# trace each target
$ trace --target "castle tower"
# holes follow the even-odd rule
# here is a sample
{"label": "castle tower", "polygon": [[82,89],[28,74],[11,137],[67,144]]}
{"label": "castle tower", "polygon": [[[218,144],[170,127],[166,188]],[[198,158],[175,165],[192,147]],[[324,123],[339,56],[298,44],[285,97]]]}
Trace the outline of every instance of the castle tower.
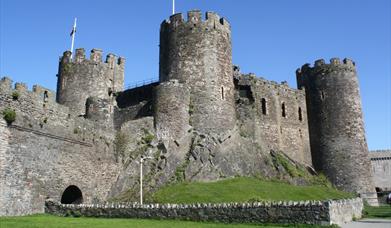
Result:
{"label": "castle tower", "polygon": [[160,82],[168,81],[173,79],[177,80],[190,88],[190,108],[191,112],[190,123],[196,130],[206,133],[210,132],[217,133],[221,133],[230,129],[235,125],[234,93],[231,39],[231,32],[229,23],[215,13],[207,12],[205,21],[202,19],[201,11],[189,11],[187,20],[183,19],[182,14],[175,14],[161,24],[160,37],[160,67],[159,72]]}
{"label": "castle tower", "polygon": [[167,145],[175,140],[179,141],[184,136],[185,136],[190,127],[189,126],[189,108],[190,96],[189,89],[184,85],[180,83],[176,80],[172,80],[160,83],[155,89],[155,103],[154,105],[155,109],[154,113],[155,121],[155,127],[159,138],[168,143]]}
{"label": "castle tower", "polygon": [[57,87],[57,102],[66,106],[67,106],[77,114],[80,115],[84,115],[86,111],[86,102],[88,97],[94,97],[111,101],[115,92],[123,90],[124,74],[124,66],[125,62],[124,58],[119,57],[117,61],[113,54],[108,54],[105,62],[102,62],[102,51],[94,48],[91,52],[90,59],[86,59],[85,53],[85,49],[76,49],[76,53],[73,59],[71,59],[71,51],[66,51],[60,59],[59,68]]}
{"label": "castle tower", "polygon": [[372,176],[371,167],[365,135],[358,81],[354,62],[348,59],[344,59],[342,63],[338,58],[333,58],[328,65],[324,60],[316,60],[314,67],[310,67],[308,63],[296,72],[297,76],[298,88],[305,88],[310,135],[310,140],[313,163],[316,169],[325,173],[334,185],[340,189],[351,192],[360,193],[363,198],[366,198],[369,203],[373,204],[377,203],[375,191]]}

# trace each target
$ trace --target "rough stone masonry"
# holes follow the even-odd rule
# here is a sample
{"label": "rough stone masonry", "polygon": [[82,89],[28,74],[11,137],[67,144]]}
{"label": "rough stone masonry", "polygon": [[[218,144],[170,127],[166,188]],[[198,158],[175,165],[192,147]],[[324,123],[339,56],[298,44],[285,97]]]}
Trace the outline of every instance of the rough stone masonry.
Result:
{"label": "rough stone masonry", "polygon": [[355,64],[352,60],[332,59],[329,64],[319,59],[312,68],[307,64],[297,71],[298,89],[289,87],[285,81],[281,84],[248,74],[242,74],[237,66],[232,65],[231,30],[229,22],[211,11],[206,13],[205,19],[199,11],[189,11],[186,19],[180,14],[173,15],[161,23],[159,81],[129,90],[123,90],[125,59],[111,54],[102,61],[102,50],[93,49],[89,58],[85,54],[84,49],[77,49],[74,56],[67,50],[60,58],[56,93],[36,84],[31,91],[22,83],[13,84],[11,78],[5,77],[0,80],[0,112],[16,113],[16,119],[0,119],[0,215],[20,215],[43,212],[45,199],[49,198],[64,203],[99,203],[110,199],[119,201],[137,198],[138,194],[139,161],[142,156],[152,156],[145,163],[145,189],[147,194],[172,181],[213,180],[236,176],[258,175],[288,179],[293,183],[302,183],[304,180],[292,180],[282,166],[273,165],[275,153],[280,153],[294,164],[325,173],[332,183],[340,189],[357,193],[373,204],[371,200],[375,193],[363,124],[360,94]]}

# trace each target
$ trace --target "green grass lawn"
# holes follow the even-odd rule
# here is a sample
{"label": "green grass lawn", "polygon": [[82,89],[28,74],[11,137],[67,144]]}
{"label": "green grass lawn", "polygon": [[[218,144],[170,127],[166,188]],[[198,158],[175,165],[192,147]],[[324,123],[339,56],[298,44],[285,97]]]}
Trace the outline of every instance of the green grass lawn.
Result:
{"label": "green grass lawn", "polygon": [[246,202],[255,200],[260,201],[264,200],[277,201],[290,200],[294,201],[307,200],[316,200],[337,199],[353,197],[351,194],[339,191],[333,188],[319,185],[309,186],[296,186],[280,182],[260,180],[261,179],[246,177],[241,177],[212,182],[201,182],[181,183],[168,186],[162,188],[152,196],[152,201],[160,203],[193,203],[197,202],[204,203],[235,202]]}
{"label": "green grass lawn", "polygon": [[382,205],[378,207],[374,207],[366,205],[365,204],[363,216],[367,218],[382,218],[391,219],[391,205]]}
{"label": "green grass lawn", "polygon": [[[76,228],[88,228],[92,227],[97,228],[119,228],[123,227],[142,228],[146,228],[150,227],[157,228],[180,228],[195,228],[199,227],[206,228],[214,228],[221,227],[226,228],[230,227],[241,228],[264,227],[299,227],[306,228],[319,227],[321,226],[303,225],[294,225],[252,224],[230,224],[216,223],[196,222],[173,220],[158,220],[136,219],[115,219],[93,218],[88,218],[82,217],[78,218],[68,217],[59,217],[51,215],[35,215],[19,217],[0,217],[0,227],[3,228]],[[335,227],[334,225],[329,227]]]}

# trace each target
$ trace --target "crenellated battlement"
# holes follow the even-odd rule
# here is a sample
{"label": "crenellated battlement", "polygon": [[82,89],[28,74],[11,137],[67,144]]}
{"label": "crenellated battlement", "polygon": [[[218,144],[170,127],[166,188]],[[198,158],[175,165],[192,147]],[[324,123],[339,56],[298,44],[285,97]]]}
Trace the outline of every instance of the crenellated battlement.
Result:
{"label": "crenellated battlement", "polygon": [[86,58],[85,49],[83,48],[77,48],[73,59],[71,59],[72,54],[69,50],[64,52],[62,57],[60,57],[60,61],[63,63],[91,63],[96,64],[98,63],[107,64],[111,67],[113,67],[115,63],[116,64],[121,67],[124,67],[125,62],[125,58],[121,57],[116,58],[116,55],[115,55],[111,53],[107,54],[106,58],[104,62],[102,58],[104,52],[100,49],[93,48],[90,53],[89,59]]}
{"label": "crenellated battlement", "polygon": [[32,90],[29,90],[28,86],[26,83],[20,82],[16,82],[13,87],[13,82],[11,78],[7,77],[2,77],[0,80],[0,89],[1,87],[0,94],[10,95],[13,91],[19,92],[18,93],[23,97],[25,93],[28,97],[30,95],[39,99],[43,99],[46,102],[54,102],[55,100],[55,92],[40,85],[33,85]]}
{"label": "crenellated battlement", "polygon": [[235,79],[240,80],[240,85],[253,85],[253,84],[262,86],[272,90],[275,90],[276,92],[277,93],[281,91],[290,93],[291,94],[296,96],[303,97],[305,96],[305,90],[303,89],[297,89],[290,86],[287,81],[282,81],[281,83],[275,82],[277,81],[268,80],[262,77],[259,77],[252,73],[248,73],[250,74],[241,74]]}
{"label": "crenellated battlement", "polygon": [[161,29],[162,31],[167,30],[174,30],[181,26],[192,27],[205,27],[205,29],[209,29],[213,30],[217,29],[228,32],[231,30],[229,22],[224,18],[213,12],[205,12],[205,18],[202,17],[202,12],[198,10],[187,11],[187,20],[184,19],[182,13],[178,13],[171,16],[169,19],[162,22]]}
{"label": "crenellated battlement", "polygon": [[339,58],[331,58],[329,63],[326,63],[324,59],[320,59],[315,61],[312,68],[311,64],[307,63],[302,66],[302,67],[297,69],[295,73],[300,77],[303,73],[311,71],[313,72],[326,71],[332,71],[336,69],[337,68],[347,70],[355,71],[355,63],[353,60],[345,58],[344,58],[342,62]]}

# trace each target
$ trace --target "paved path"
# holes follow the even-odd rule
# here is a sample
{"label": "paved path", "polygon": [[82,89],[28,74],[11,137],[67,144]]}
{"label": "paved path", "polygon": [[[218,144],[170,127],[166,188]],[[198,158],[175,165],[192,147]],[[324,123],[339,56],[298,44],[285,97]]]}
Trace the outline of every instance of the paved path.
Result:
{"label": "paved path", "polygon": [[357,221],[355,221],[342,225],[342,228],[391,228],[391,220],[389,219],[371,219],[367,218],[369,219],[364,219]]}

